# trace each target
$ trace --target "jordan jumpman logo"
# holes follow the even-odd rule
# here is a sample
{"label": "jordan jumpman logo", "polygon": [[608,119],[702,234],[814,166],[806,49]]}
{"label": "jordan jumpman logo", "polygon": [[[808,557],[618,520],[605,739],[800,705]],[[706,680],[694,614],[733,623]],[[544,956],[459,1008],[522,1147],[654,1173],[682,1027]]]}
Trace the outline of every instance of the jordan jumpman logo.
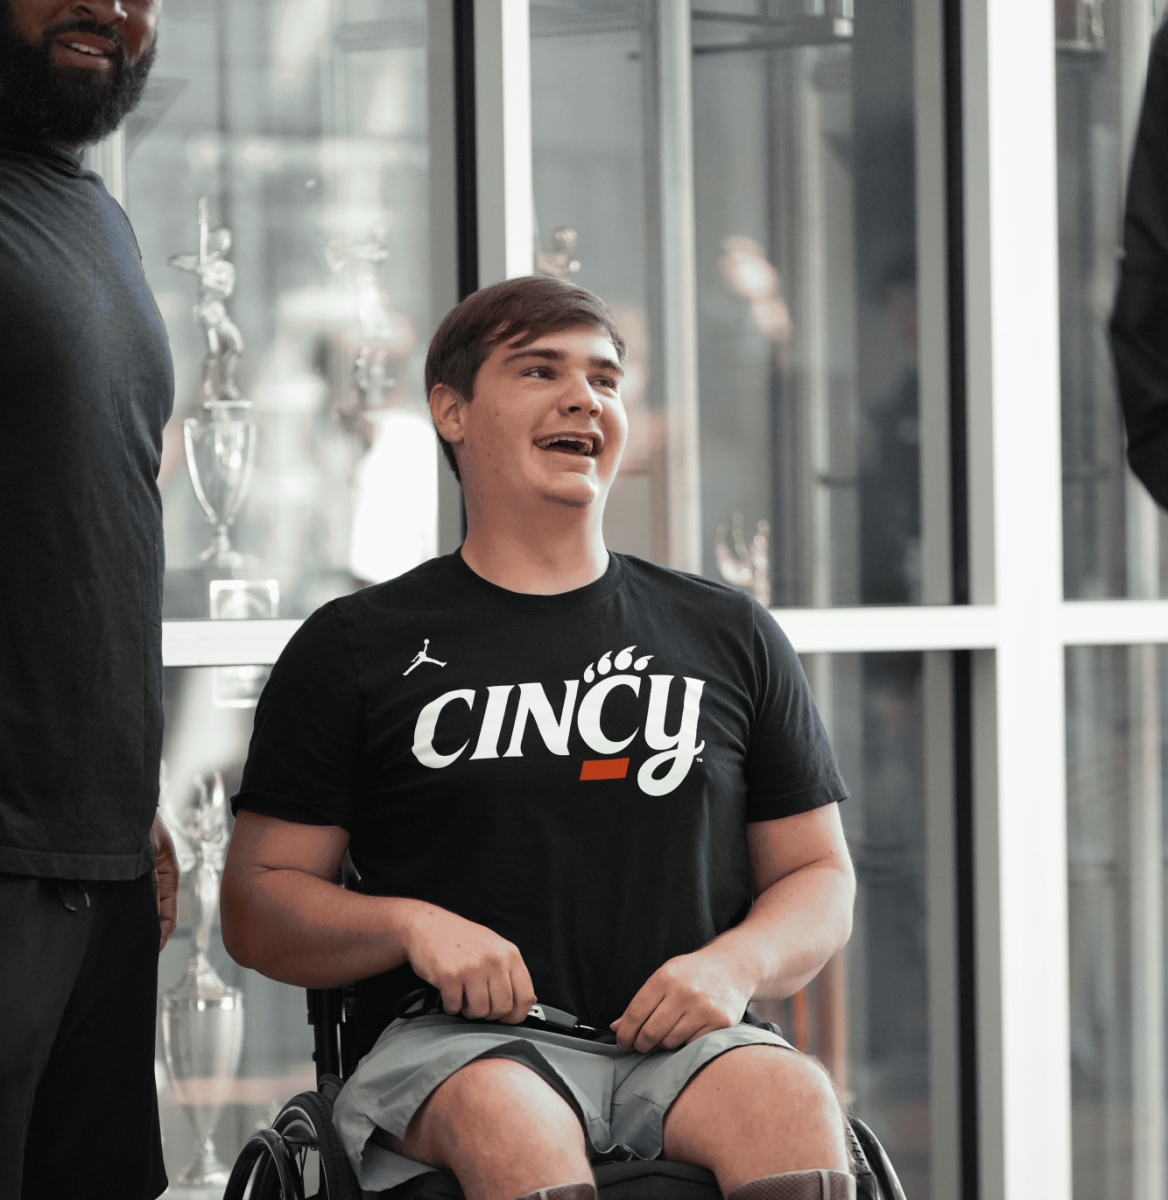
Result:
{"label": "jordan jumpman logo", "polygon": [[425,638],[423,649],[416,655],[411,664],[403,674],[405,676],[424,663],[429,663],[440,667],[444,667],[448,664],[435,659],[428,656],[427,651],[431,639]]}

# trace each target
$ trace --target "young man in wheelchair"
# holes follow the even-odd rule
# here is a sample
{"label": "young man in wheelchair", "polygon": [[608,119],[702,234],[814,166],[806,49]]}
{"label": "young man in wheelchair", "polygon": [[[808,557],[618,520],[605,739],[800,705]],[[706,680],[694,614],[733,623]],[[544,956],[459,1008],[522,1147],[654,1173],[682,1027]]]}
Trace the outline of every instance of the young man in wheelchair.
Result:
{"label": "young man in wheelchair", "polygon": [[[434,422],[464,492],[468,534],[459,552],[322,607],[289,642],[260,701],[222,890],[223,938],[239,963],[306,988],[358,983],[363,1062],[338,1098],[333,1115],[364,1189],[388,1188],[429,1165],[453,1170],[469,1200],[510,1200],[548,1191],[558,1200],[595,1198],[592,1162],[660,1156],[709,1168],[731,1200],[854,1196],[843,1115],[827,1074],[762,1023],[743,1020],[750,998],[788,996],[809,981],[848,939],[855,883],[836,804],[847,796],[794,652],[769,616],[744,594],[605,550],[601,519],[628,432],[620,394],[624,345],[605,305],[585,290],[554,279],[524,278],[479,291],[447,315],[430,348],[426,380]],[[393,1009],[426,984],[438,990],[442,1008],[395,1022]],[[359,893],[334,884],[346,849],[362,878]],[[570,1033],[553,1028],[555,1008],[579,1018]]]}

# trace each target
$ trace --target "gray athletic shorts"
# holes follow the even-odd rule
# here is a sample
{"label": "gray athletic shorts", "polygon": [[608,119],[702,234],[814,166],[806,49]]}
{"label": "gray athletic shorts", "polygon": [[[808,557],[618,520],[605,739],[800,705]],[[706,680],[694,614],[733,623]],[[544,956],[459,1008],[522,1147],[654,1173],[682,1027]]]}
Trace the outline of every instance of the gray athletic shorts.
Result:
{"label": "gray athletic shorts", "polygon": [[692,1076],[720,1054],[743,1045],[766,1045],[794,1049],[772,1030],[746,1024],[711,1032],[674,1051],[655,1050],[645,1054],[615,1045],[527,1027],[469,1023],[440,1013],[391,1023],[336,1099],[333,1118],[363,1191],[389,1189],[431,1168],[392,1152],[369,1138],[379,1128],[404,1139],[410,1120],[429,1095],[455,1071],[481,1057],[504,1057],[523,1063],[544,1078],[571,1104],[583,1124],[593,1162],[656,1158],[661,1154],[663,1121],[669,1107]]}

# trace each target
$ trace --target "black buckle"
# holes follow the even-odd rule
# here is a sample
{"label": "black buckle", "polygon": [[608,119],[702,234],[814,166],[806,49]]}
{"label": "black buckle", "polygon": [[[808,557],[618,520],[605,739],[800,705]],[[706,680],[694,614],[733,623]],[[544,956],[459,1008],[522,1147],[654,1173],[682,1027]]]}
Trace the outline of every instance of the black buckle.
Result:
{"label": "black buckle", "polygon": [[[575,1015],[546,1004],[535,1004],[520,1025],[530,1028],[536,1028],[594,1041],[609,1032],[578,1023]],[[401,996],[393,1007],[392,1014],[395,1019],[409,1020],[434,1013],[444,1013],[439,990],[430,984]],[[472,1018],[459,1014],[452,1014],[465,1023],[499,1025],[498,1021],[485,1018]]]}

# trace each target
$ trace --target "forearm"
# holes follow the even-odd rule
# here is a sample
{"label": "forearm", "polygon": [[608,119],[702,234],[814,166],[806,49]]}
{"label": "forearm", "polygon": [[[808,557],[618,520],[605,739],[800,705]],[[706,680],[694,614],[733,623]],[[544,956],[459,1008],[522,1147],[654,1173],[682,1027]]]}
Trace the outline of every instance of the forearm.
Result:
{"label": "forearm", "polygon": [[703,952],[722,964],[752,998],[779,998],[794,994],[814,978],[833,955],[845,945],[851,933],[854,879],[846,865],[824,863],[806,866],[777,881],[760,894],[743,922],[711,942]]}
{"label": "forearm", "polygon": [[285,869],[261,870],[242,882],[225,876],[220,903],[224,944],[234,960],[275,980],[302,987],[331,988],[392,969],[408,961],[406,948],[410,927],[432,906],[416,899],[368,896],[348,890],[301,871]]}

